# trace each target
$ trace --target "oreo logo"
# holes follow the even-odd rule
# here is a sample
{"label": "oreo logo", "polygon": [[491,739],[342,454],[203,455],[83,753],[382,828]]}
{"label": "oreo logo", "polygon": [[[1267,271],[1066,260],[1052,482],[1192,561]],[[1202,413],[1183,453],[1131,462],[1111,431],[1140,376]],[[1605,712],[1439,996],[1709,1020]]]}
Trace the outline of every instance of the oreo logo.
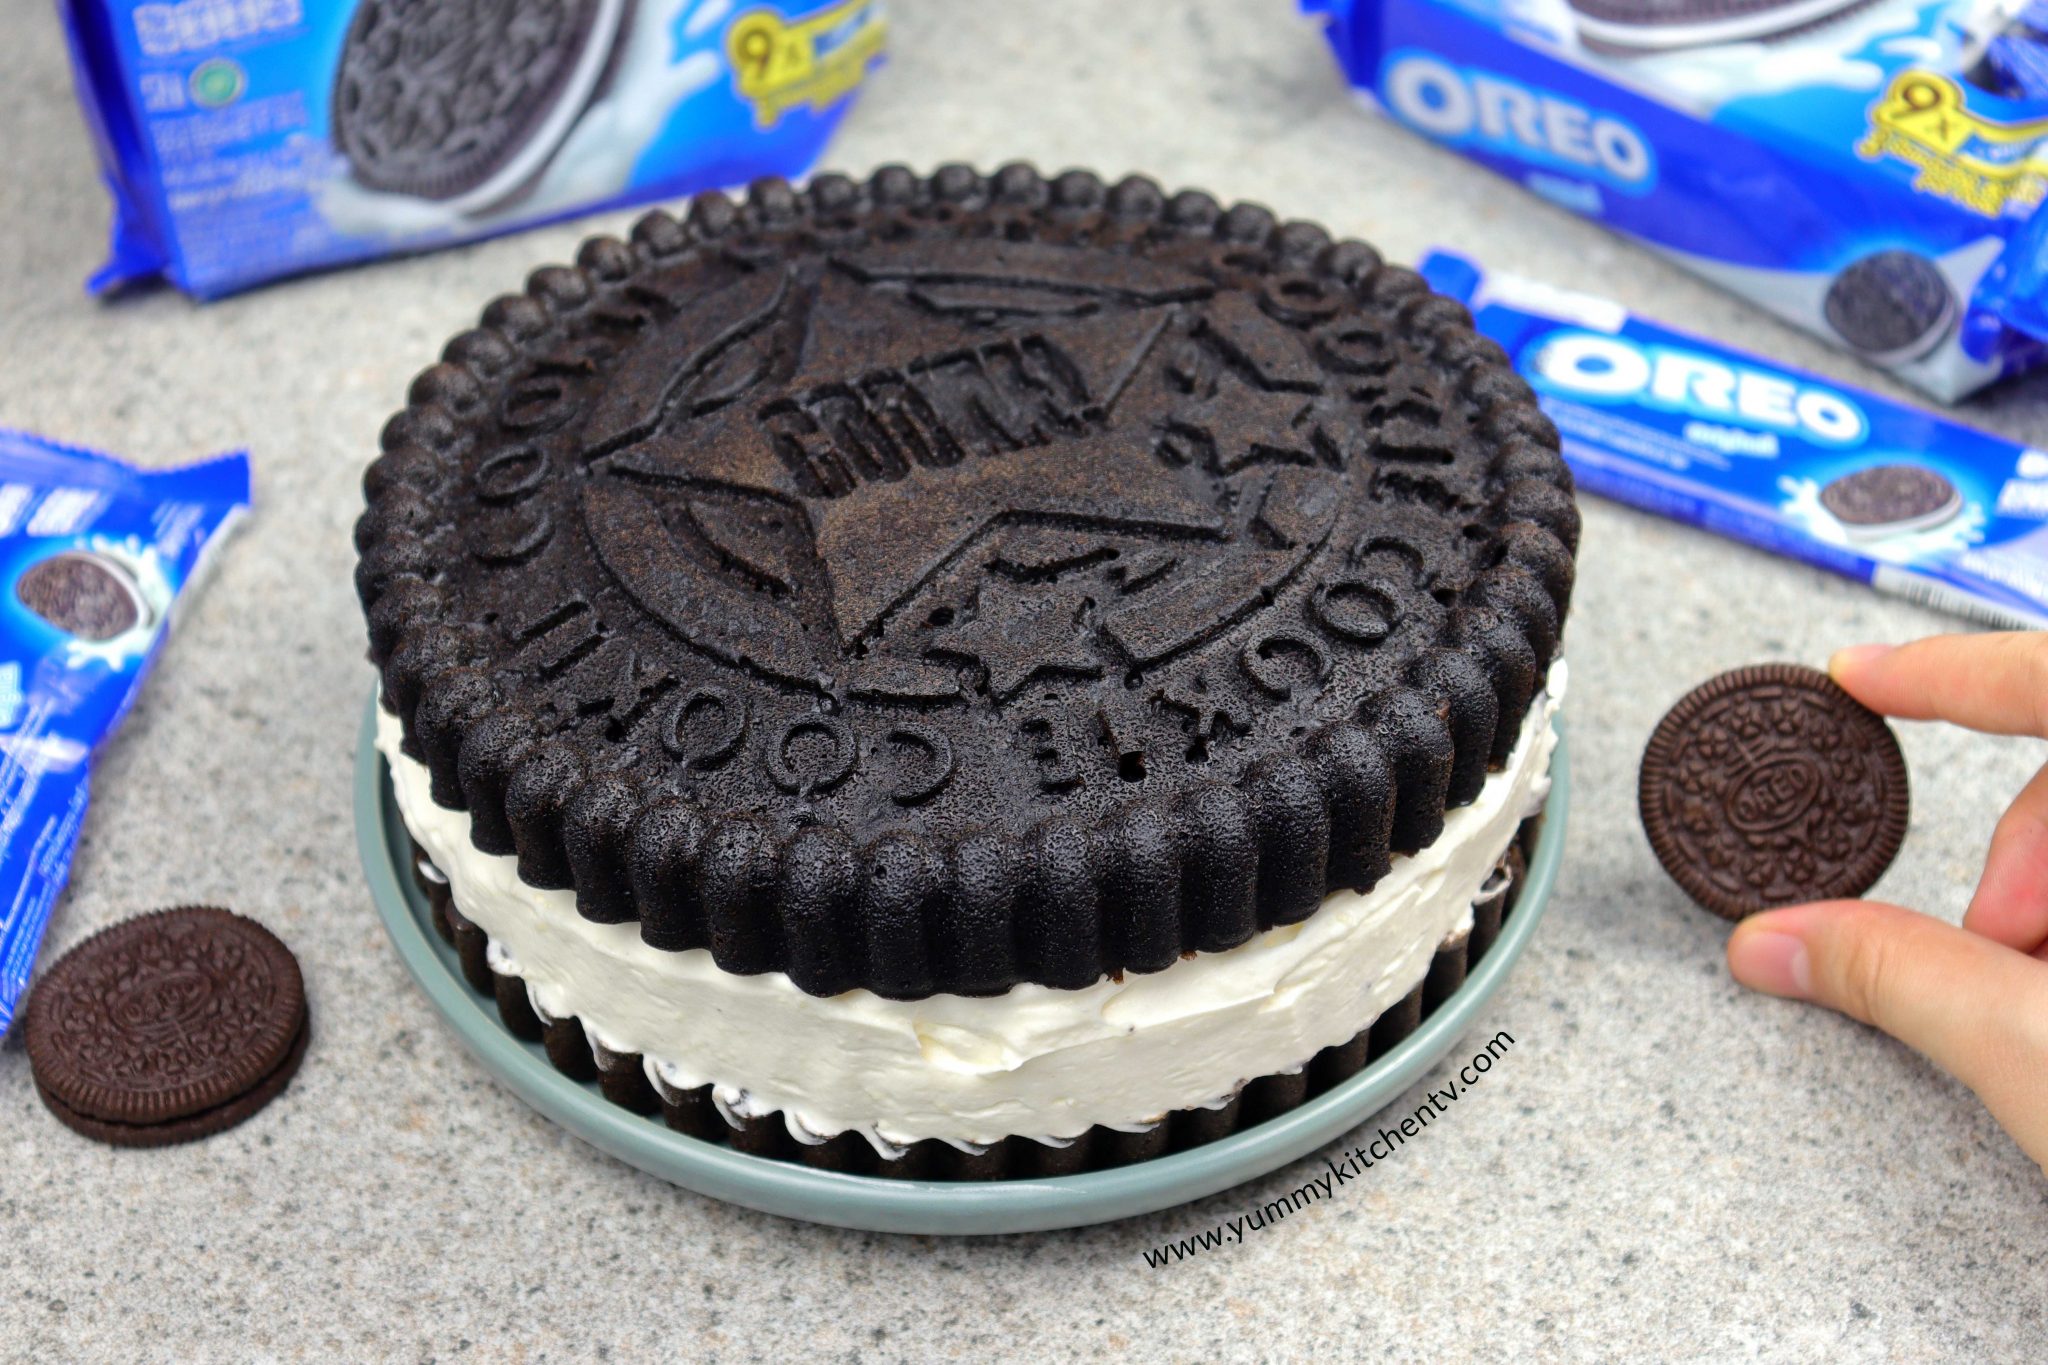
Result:
{"label": "oreo logo", "polygon": [[1714,356],[1677,347],[1638,344],[1623,337],[1575,330],[1552,333],[1536,341],[1519,367],[1538,391],[1603,402],[1626,402],[1794,435],[1826,446],[1845,447],[1860,443],[1868,433],[1868,419],[1858,405],[1844,395],[1822,386],[1805,384],[1779,373],[1731,363]]}
{"label": "oreo logo", "polygon": [[1769,757],[1734,784],[1728,806],[1728,822],[1746,834],[1765,834],[1792,826],[1813,805],[1826,781],[1819,765],[1810,753],[1786,752]]}
{"label": "oreo logo", "polygon": [[1404,123],[1440,140],[1496,152],[1519,160],[1587,175],[1631,195],[1646,193],[1654,183],[1655,158],[1645,137],[1628,122],[1544,89],[1526,86],[1499,74],[1457,67],[1424,53],[1396,54],[1385,70],[1380,86],[1388,106]]}

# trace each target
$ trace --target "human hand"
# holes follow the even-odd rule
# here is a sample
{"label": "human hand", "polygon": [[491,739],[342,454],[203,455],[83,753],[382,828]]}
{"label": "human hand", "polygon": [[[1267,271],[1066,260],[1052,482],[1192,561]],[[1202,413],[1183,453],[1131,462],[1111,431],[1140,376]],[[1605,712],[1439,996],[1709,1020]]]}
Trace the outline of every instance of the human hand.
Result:
{"label": "human hand", "polygon": [[[1893,904],[1855,900],[1817,902],[1753,915],[1738,925],[1727,946],[1730,970],[1742,984],[1770,994],[1820,1003],[1888,1033],[1925,1054],[1971,1088],[2028,1155],[2048,1171],[2048,766],[2026,784],[1995,827],[1982,876],[1960,928]],[[1889,717],[1942,720],[1984,733],[2048,738],[2048,631],[1932,637],[1901,646],[1866,645],[1840,651],[1829,661],[1830,676],[1861,703]]]}

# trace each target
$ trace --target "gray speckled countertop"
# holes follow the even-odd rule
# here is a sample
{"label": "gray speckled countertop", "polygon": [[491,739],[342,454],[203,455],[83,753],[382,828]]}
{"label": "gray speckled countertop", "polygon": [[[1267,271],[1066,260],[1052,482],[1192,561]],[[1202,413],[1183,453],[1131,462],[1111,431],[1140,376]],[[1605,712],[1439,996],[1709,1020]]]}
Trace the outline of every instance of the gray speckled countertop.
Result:
{"label": "gray speckled countertop", "polygon": [[[1653,863],[1632,811],[1635,761],[1652,722],[1688,685],[1725,666],[1949,629],[1952,623],[1807,568],[1591,501],[1569,645],[1577,790],[1568,857],[1551,915],[1488,1018],[1518,1045],[1443,1121],[1332,1201],[1236,1246],[1156,1271],[1139,1254],[1299,1185],[1308,1165],[1155,1217],[1065,1233],[962,1242],[853,1234],[762,1217],[678,1191],[599,1154],[528,1111],[459,1051],[402,971],[366,901],[350,831],[350,757],[368,675],[350,576],[360,470],[409,377],[492,295],[629,214],[272,289],[203,309],[167,292],[103,307],[82,296],[107,215],[49,6],[14,3],[0,15],[0,420],[161,463],[246,444],[257,462],[259,509],[187,616],[125,731],[105,757],[52,952],[112,920],[166,903],[218,900],[264,918],[296,947],[308,974],[316,1035],[286,1098],[234,1132],[184,1149],[118,1152],[75,1137],[40,1110],[18,1042],[0,1052],[0,1357],[556,1359],[702,1353],[724,1360],[918,1360],[999,1352],[1128,1358],[1706,1355],[1721,1358],[2037,1358],[2048,1335],[2048,1183],[1961,1087],[1900,1046],[1841,1019],[1743,993],[1724,973],[1722,924],[1689,908]],[[1284,3],[963,5],[896,0],[893,62],[846,125],[831,160],[852,169],[891,159],[1134,168],[1320,220],[1408,259],[1437,241],[1865,385],[1874,375],[1648,256],[1359,111],[1315,32]],[[1914,726],[1903,732],[1916,786],[1913,828],[1882,895],[1959,917],[1995,815],[2041,756],[2037,746]],[[1972,420],[2048,442],[2048,380],[1970,405]]]}

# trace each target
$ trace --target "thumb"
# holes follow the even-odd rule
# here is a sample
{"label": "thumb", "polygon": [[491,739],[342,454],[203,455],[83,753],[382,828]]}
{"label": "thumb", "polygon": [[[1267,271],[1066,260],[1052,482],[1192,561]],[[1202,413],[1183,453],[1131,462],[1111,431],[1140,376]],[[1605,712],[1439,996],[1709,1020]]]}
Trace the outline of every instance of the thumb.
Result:
{"label": "thumb", "polygon": [[1738,926],[1728,945],[1729,967],[1739,982],[1762,992],[1820,1003],[1880,1029],[1923,1053],[1976,1092],[1993,1115],[2034,1159],[2048,1169],[2048,964],[1938,920],[1891,904],[1832,900],[1751,916]]}

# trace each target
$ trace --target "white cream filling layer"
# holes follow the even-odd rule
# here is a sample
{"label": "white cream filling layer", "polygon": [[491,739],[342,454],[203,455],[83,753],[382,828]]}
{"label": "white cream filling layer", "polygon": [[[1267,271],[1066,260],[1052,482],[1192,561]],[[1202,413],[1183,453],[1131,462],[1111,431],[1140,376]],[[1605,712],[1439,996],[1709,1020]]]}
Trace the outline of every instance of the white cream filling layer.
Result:
{"label": "white cream filling layer", "polygon": [[641,942],[636,924],[596,925],[577,914],[572,891],[534,889],[519,880],[514,857],[482,853],[470,843],[468,814],[435,804],[426,767],[401,753],[399,722],[380,710],[378,739],[406,826],[448,880],[460,911],[490,937],[493,968],[523,978],[535,1007],[549,1018],[576,1017],[605,1049],[643,1055],[650,1076],[675,1091],[709,1085],[727,1118],[783,1114],[792,1136],[806,1143],[857,1130],[886,1155],[929,1137],[971,1148],[1021,1133],[1059,1146],[1096,1125],[1142,1131],[1174,1109],[1221,1106],[1252,1078],[1297,1070],[1323,1048],[1349,1040],[1420,984],[1440,943],[1471,924],[1471,908],[1524,819],[1543,804],[1566,668],[1560,660],[1527,718],[1510,759],[1470,805],[1448,813],[1441,837],[1416,855],[1400,858],[1370,893],[1334,892],[1307,921],[1270,930],[1231,950],[1188,957],[1157,973],[1108,978],[1077,991],[1022,984],[999,996],[891,1001],[861,989],[826,998],[806,994],[781,972],[747,976],[720,971],[708,950],[661,951]]}

